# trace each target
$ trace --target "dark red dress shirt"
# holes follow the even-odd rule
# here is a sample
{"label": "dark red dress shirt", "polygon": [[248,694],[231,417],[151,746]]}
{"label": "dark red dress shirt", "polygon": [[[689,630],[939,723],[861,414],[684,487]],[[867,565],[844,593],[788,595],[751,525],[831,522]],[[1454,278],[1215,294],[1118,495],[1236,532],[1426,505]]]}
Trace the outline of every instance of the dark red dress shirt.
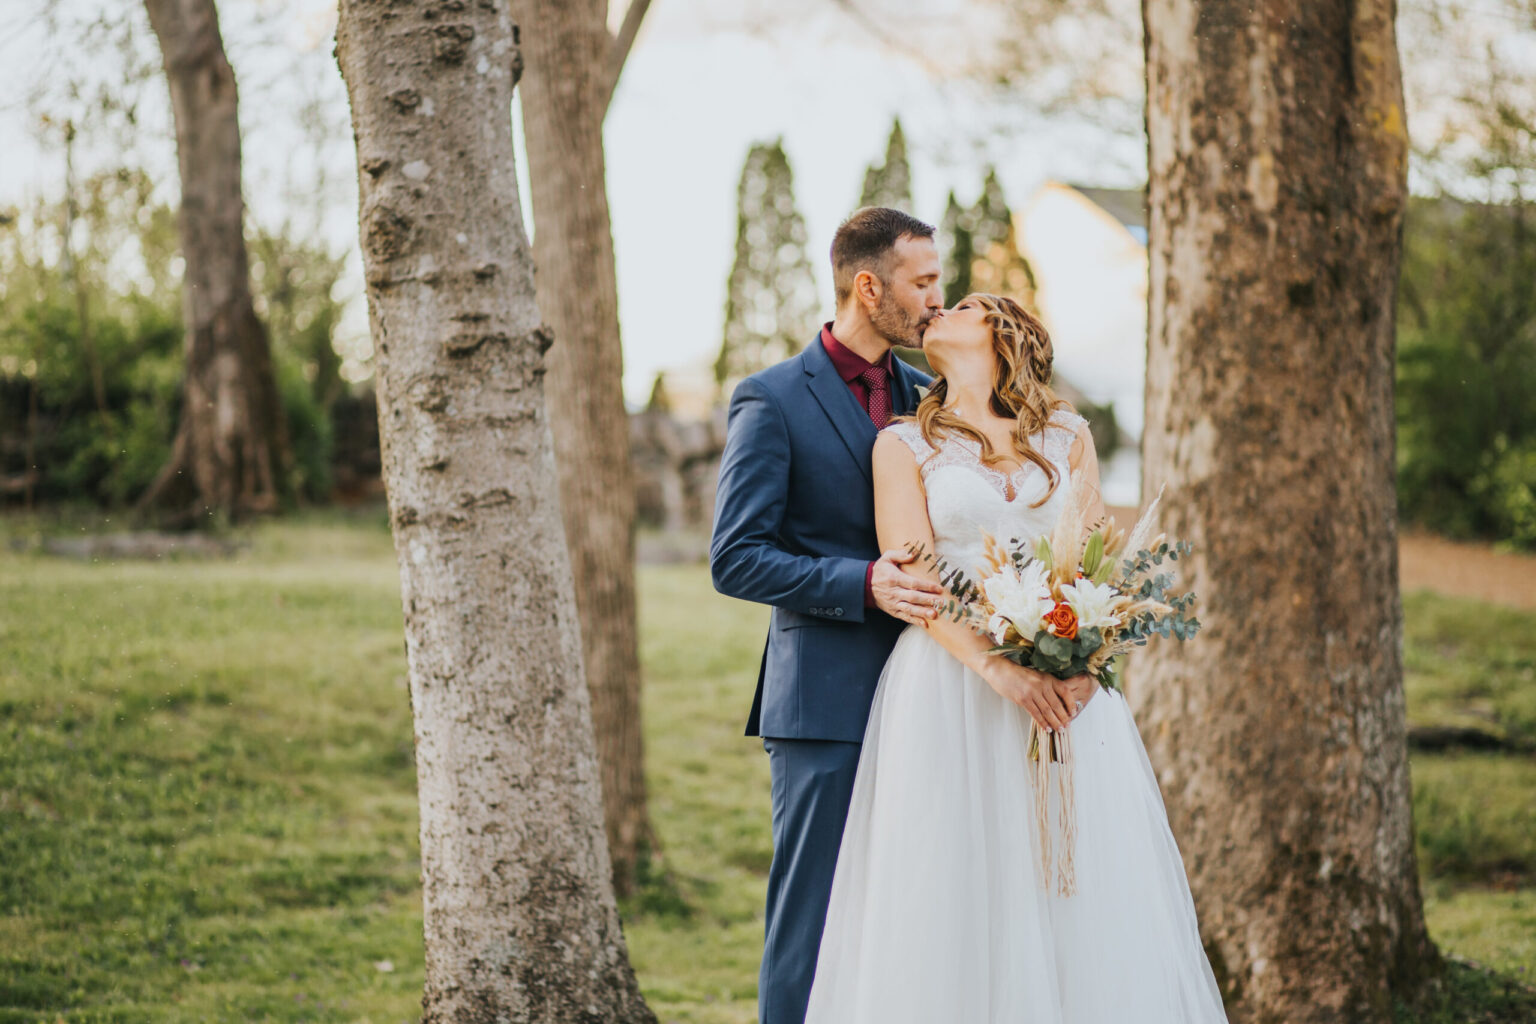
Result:
{"label": "dark red dress shirt", "polygon": [[[862,408],[869,414],[869,389],[861,375],[871,367],[878,366],[884,368],[887,378],[887,394],[891,394],[894,383],[891,363],[892,355],[888,350],[879,362],[872,363],[841,344],[832,333],[832,325],[830,321],[822,327],[821,342],[838,373]],[[875,562],[870,562],[866,570],[864,607],[874,607],[876,603],[872,591],[872,574]]]}

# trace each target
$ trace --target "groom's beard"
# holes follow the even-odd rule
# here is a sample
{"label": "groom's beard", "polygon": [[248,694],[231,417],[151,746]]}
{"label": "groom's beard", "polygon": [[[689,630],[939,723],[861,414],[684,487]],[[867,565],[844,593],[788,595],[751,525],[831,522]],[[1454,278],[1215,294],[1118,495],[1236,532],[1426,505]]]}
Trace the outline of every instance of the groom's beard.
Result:
{"label": "groom's beard", "polygon": [[915,348],[922,348],[922,329],[934,318],[930,315],[915,317],[895,303],[888,301],[882,295],[882,301],[872,313],[870,319],[872,325],[880,335],[893,345]]}

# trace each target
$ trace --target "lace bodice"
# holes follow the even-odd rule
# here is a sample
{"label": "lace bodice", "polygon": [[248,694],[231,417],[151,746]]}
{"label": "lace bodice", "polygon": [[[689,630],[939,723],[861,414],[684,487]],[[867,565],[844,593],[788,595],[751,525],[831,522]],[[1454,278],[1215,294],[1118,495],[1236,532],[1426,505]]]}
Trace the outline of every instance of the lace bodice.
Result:
{"label": "lace bodice", "polygon": [[1027,541],[1052,530],[1067,500],[1070,470],[1069,456],[1078,428],[1087,421],[1067,409],[1057,409],[1043,431],[1031,438],[1032,443],[1058,470],[1058,485],[1047,501],[1032,508],[1051,485],[1043,469],[1029,461],[1011,473],[982,464],[979,444],[965,437],[944,437],[937,449],[929,445],[916,422],[899,422],[884,429],[908,445],[917,459],[927,495],[927,506],[937,553],[954,566],[970,572],[983,560],[983,534],[989,534],[1002,543],[1016,539]]}

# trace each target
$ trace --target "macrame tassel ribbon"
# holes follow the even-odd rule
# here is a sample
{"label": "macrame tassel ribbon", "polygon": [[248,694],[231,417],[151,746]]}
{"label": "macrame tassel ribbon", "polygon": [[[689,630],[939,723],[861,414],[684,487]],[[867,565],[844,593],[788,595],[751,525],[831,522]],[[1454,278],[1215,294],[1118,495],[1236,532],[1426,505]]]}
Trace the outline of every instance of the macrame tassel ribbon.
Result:
{"label": "macrame tassel ribbon", "polygon": [[[1040,844],[1041,878],[1048,889],[1054,883],[1059,896],[1070,897],[1076,892],[1074,855],[1076,835],[1075,800],[1072,765],[1068,735],[1064,731],[1040,736],[1037,727],[1031,726],[1036,732],[1030,746],[1036,750],[1031,778],[1034,791],[1037,832]],[[1054,794],[1057,811],[1053,828],[1051,809]],[[1052,786],[1053,765],[1055,778]]]}

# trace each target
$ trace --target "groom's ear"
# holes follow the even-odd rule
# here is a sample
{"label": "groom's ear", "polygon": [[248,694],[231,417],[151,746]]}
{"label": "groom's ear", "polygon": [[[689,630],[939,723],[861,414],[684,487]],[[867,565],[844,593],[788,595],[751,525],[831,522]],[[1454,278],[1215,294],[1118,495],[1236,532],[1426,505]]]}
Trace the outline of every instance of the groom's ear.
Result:
{"label": "groom's ear", "polygon": [[884,285],[876,274],[869,270],[861,270],[855,275],[853,283],[853,293],[865,307],[867,311],[878,307],[883,294]]}

